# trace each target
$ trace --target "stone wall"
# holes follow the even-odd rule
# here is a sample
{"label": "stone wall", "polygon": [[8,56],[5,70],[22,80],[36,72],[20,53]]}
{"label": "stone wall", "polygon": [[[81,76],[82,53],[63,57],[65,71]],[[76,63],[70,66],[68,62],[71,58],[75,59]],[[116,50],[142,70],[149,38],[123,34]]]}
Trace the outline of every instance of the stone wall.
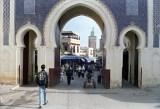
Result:
{"label": "stone wall", "polygon": [[141,61],[142,69],[142,86],[145,87],[154,86],[160,84],[160,66],[159,68],[160,64],[160,50],[157,48],[148,48],[144,49],[141,53],[142,54],[141,58],[142,62]]}
{"label": "stone wall", "polygon": [[[15,26],[12,21],[13,31],[11,25],[10,28],[10,35],[11,37],[8,38],[4,36],[4,30],[3,26],[7,26],[10,24],[3,24],[3,20],[5,17],[0,13],[0,50],[0,83],[8,83],[13,84],[17,83],[17,79],[19,79],[19,71],[22,72],[22,68],[19,69],[19,67],[22,63],[23,49],[14,45],[10,45],[10,38],[12,42],[17,40],[13,38],[19,29],[23,26],[27,24],[31,25],[35,25],[41,32],[43,37],[42,40],[42,45],[44,45],[44,32],[44,25],[45,21],[51,10],[55,6],[59,3],[58,1],[62,2],[65,0],[35,0],[35,5],[29,5],[24,7],[24,0],[16,0],[15,6]],[[147,28],[148,28],[147,4],[147,0],[130,0],[134,4],[128,4],[127,0],[101,0],[102,3],[104,3],[113,15],[116,21],[118,29],[118,32],[116,45],[119,45],[119,35],[122,30],[130,25],[135,25],[145,32],[146,39],[148,43],[148,37],[149,37]],[[142,80],[138,79],[143,87],[148,86],[160,84],[160,68],[159,70],[160,62],[160,50],[157,48],[152,48],[152,44],[150,48],[146,47],[139,50],[139,75],[142,74]],[[107,59],[105,68],[110,70],[110,84],[111,88],[116,87],[121,87],[122,83],[122,66],[123,48],[120,46],[112,46],[105,49],[107,54],[105,58]],[[38,57],[39,63],[38,67],[45,62],[47,62],[47,69],[54,67],[51,65],[56,65],[54,57],[55,57],[55,48],[51,48],[44,46],[40,46],[37,49],[39,54]],[[154,47],[159,47],[158,42],[159,44],[159,39],[155,39],[159,37],[154,37]],[[133,10],[126,10],[126,7],[131,7]],[[2,7],[2,1],[4,0],[0,0],[0,7]],[[5,8],[0,8],[0,12],[4,11],[3,10]],[[31,2],[33,0],[28,0],[27,4]],[[134,9],[134,7],[138,7],[138,10]],[[157,33],[157,32],[154,28],[154,32]],[[14,31],[14,25],[15,27],[15,34]],[[30,9],[26,11],[24,9]],[[160,30],[157,27],[156,30]],[[59,31],[58,29],[57,33],[58,35]],[[8,45],[4,46],[3,44]],[[11,18],[7,20],[11,20]],[[32,11],[33,8],[33,13]],[[133,15],[132,12],[133,11]]]}

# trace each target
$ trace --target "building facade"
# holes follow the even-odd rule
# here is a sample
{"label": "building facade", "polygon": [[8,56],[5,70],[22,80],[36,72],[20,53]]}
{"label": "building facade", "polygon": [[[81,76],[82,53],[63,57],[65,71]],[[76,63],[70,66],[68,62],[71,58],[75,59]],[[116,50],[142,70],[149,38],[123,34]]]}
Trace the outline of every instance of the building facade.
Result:
{"label": "building facade", "polygon": [[63,31],[61,34],[61,49],[64,55],[65,54],[71,54],[80,55],[80,37],[76,34],[71,31]]}
{"label": "building facade", "polygon": [[80,55],[83,56],[88,57],[89,58],[94,56],[93,52],[93,48],[85,47],[80,47],[80,53],[81,51]]}
{"label": "building facade", "polygon": [[160,30],[160,13],[160,0],[46,0],[0,0],[0,71],[0,83],[17,84],[25,84],[33,81],[33,77],[35,72],[40,70],[40,64],[46,64],[47,68],[46,68],[49,73],[49,81],[52,86],[54,80],[52,77],[54,73],[58,73],[59,59],[60,55],[59,51],[60,47],[60,34],[65,23],[74,17],[80,15],[86,15],[95,20],[101,29],[104,42],[103,59],[103,82],[106,87],[111,88],[124,86],[122,80],[124,79],[139,87],[144,87],[158,85],[160,84]]}

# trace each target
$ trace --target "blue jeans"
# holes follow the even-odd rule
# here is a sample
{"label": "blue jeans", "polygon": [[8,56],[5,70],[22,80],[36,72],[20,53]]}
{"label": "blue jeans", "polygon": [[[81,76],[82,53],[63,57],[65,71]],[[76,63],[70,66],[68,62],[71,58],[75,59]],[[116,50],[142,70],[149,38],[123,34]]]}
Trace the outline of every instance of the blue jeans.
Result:
{"label": "blue jeans", "polygon": [[46,90],[45,86],[39,86],[39,106],[42,106],[42,102],[43,100],[43,105],[47,103],[46,98]]}

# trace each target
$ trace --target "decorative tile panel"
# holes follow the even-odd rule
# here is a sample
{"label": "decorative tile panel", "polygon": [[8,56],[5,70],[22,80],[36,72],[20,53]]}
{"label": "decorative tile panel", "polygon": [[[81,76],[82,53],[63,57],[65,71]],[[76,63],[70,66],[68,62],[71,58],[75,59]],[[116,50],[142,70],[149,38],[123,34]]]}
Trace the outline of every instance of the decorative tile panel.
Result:
{"label": "decorative tile panel", "polygon": [[160,0],[154,0],[154,30],[155,32],[159,32],[160,34]]}
{"label": "decorative tile panel", "polygon": [[9,33],[10,19],[10,0],[3,0],[3,45],[9,45]]}
{"label": "decorative tile panel", "polygon": [[154,0],[153,3],[154,5],[153,12],[154,10],[153,15],[154,31],[154,47],[160,47],[160,41],[159,43],[160,40],[157,39],[159,39],[160,31],[160,0]]}
{"label": "decorative tile panel", "polygon": [[126,15],[132,15],[137,16],[138,14],[139,7],[138,6],[138,0],[126,0]]}
{"label": "decorative tile panel", "polygon": [[24,0],[24,14],[35,14],[35,0]]}

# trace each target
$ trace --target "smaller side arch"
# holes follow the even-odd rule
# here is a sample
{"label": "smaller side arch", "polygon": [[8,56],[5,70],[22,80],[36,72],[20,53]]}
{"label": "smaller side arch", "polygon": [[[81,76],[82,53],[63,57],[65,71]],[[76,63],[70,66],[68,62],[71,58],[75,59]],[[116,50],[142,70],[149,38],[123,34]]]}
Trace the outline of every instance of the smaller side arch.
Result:
{"label": "smaller side arch", "polygon": [[37,37],[36,38],[35,43],[34,41],[35,47],[39,47],[41,45],[42,39],[42,35],[38,28],[34,25],[30,24],[25,24],[27,25],[22,26],[18,31],[16,35],[16,43],[18,47],[25,47],[23,39],[24,39],[24,36],[26,33],[27,32],[30,30],[34,31]]}
{"label": "smaller side arch", "polygon": [[125,48],[124,42],[124,38],[127,32],[132,31],[135,33],[136,33],[136,34],[138,38],[139,44],[138,42],[138,47],[136,48],[141,48],[141,49],[146,47],[146,36],[144,31],[139,28],[140,27],[133,25],[131,25],[123,29],[121,33],[120,32],[120,36],[119,43],[122,48]]}

